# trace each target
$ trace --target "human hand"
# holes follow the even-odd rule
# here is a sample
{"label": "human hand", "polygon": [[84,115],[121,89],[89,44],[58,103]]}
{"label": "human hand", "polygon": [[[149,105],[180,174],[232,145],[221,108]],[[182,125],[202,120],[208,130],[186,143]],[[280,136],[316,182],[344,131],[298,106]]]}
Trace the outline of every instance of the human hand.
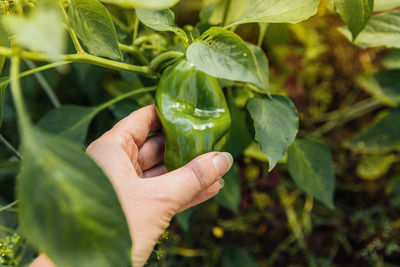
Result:
{"label": "human hand", "polygon": [[[200,203],[216,195],[221,187],[220,179],[232,166],[233,159],[229,153],[211,152],[198,157],[186,165],[174,171],[168,173],[164,165],[156,165],[163,159],[164,141],[163,135],[156,135],[148,138],[148,134],[160,129],[160,125],[154,104],[137,110],[116,124],[113,128],[89,145],[87,152],[98,164],[109,178],[117,194],[126,217],[134,246],[132,254],[135,267],[144,265],[151,253],[160,235],[165,231],[174,215],[190,207]],[[44,265],[34,265],[42,259],[39,258],[31,267]]]}

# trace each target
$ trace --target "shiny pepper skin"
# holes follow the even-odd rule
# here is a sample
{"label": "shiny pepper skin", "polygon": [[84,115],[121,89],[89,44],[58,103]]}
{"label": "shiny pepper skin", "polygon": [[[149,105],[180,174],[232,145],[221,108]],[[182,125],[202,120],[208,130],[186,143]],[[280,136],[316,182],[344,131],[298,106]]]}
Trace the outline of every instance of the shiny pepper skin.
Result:
{"label": "shiny pepper skin", "polygon": [[164,163],[169,171],[179,168],[201,154],[212,151],[220,150],[226,141],[227,137],[226,135],[230,127],[231,119],[228,107],[222,90],[217,79],[202,72],[184,58],[165,70],[157,88],[155,100],[159,117],[161,121],[163,130],[165,137],[165,150]]}

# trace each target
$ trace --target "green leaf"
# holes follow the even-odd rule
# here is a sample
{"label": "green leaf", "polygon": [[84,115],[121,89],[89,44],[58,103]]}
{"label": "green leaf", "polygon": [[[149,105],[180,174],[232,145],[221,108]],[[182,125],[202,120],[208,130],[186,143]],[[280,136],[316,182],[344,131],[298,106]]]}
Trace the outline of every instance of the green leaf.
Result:
{"label": "green leaf", "polygon": [[391,110],[386,114],[382,116],[375,122],[365,128],[359,133],[357,135],[346,142],[345,145],[355,152],[366,153],[384,153],[396,150],[400,151],[400,108],[396,108]]}
{"label": "green leaf", "polygon": [[32,50],[36,50],[47,54],[56,60],[65,51],[65,34],[64,25],[59,10],[50,5],[50,6],[41,5],[32,11],[29,17],[21,17],[14,15],[10,15],[4,16],[2,22],[4,26],[10,33],[14,35],[13,37],[16,42],[25,47]]}
{"label": "green leaf", "polygon": [[256,260],[251,254],[247,253],[236,246],[229,245],[224,248],[224,249],[221,256],[222,260],[222,262],[221,266],[224,267],[258,267],[259,265]]}
{"label": "green leaf", "polygon": [[21,231],[28,241],[40,251],[44,253],[58,266],[111,266],[131,266],[131,253],[132,245],[127,224],[120,204],[111,184],[106,176],[88,155],[82,151],[79,145],[60,137],[47,134],[38,130],[33,130],[29,132],[25,129],[22,150],[23,160],[17,186],[17,197],[19,201],[18,213]]}
{"label": "green leaf", "polygon": [[323,143],[311,140],[297,139],[288,150],[288,168],[289,172],[300,189],[304,191],[331,208],[334,208],[333,199],[335,176],[333,162],[329,148]]}
{"label": "green leaf", "polygon": [[400,49],[394,49],[385,56],[382,61],[383,66],[388,69],[400,69]]}
{"label": "green leaf", "polygon": [[396,197],[400,197],[400,174],[397,174],[390,178],[388,184],[387,182],[387,186],[385,190],[387,194],[392,194],[398,196]]}
{"label": "green leaf", "polygon": [[92,120],[96,115],[99,111],[97,107],[85,107],[69,105],[66,105],[59,108],[54,109],[47,114],[39,121],[37,125],[44,130],[50,133],[56,134],[72,140],[81,144],[83,144],[86,139],[88,129]]}
{"label": "green leaf", "polygon": [[272,95],[272,97],[262,96],[252,98],[249,102],[247,107],[254,122],[255,134],[255,139],[261,146],[262,151],[265,153],[269,161],[269,171],[273,169],[279,160],[283,158],[285,152],[295,139],[299,128],[299,121],[297,111],[293,103],[286,97],[279,95]]}
{"label": "green leaf", "polygon": [[400,2],[397,0],[375,0],[374,7],[374,11],[382,11],[389,10],[393,9],[397,7],[400,7]]}
{"label": "green leaf", "polygon": [[238,211],[241,198],[240,181],[238,167],[236,164],[230,170],[224,177],[224,187],[220,191],[215,198],[218,204],[222,206],[235,212]]}
{"label": "green leaf", "polygon": [[375,155],[372,155],[362,159],[357,166],[357,175],[365,180],[375,180],[385,175],[390,169],[392,165],[396,160],[396,156],[391,154],[392,155],[388,155],[379,154]]}
{"label": "green leaf", "polygon": [[390,178],[385,189],[386,193],[387,194],[391,196],[391,206],[395,207],[396,208],[400,208],[400,174],[398,174]]}
{"label": "green leaf", "polygon": [[190,227],[190,220],[191,214],[192,214],[195,207],[193,207],[177,214],[174,218],[182,229],[186,232],[188,232]]}
{"label": "green leaf", "polygon": [[253,137],[246,122],[246,113],[237,107],[237,106],[234,102],[231,89],[228,92],[228,104],[232,119],[234,118],[231,123],[231,126],[228,133],[229,138],[222,151],[226,151],[232,154],[234,158],[238,158],[250,143],[253,139]]}
{"label": "green leaf", "polygon": [[170,31],[176,33],[184,42],[186,44],[188,43],[188,39],[185,32],[174,24],[175,16],[173,12],[169,9],[158,10],[140,9],[136,9],[136,13],[139,19],[143,24],[152,29],[158,31]]}
{"label": "green leaf", "polygon": [[189,61],[202,71],[214,77],[230,80],[253,83],[265,93],[269,93],[269,88],[265,85],[262,77],[259,77],[258,65],[254,55],[243,40],[239,36],[232,32],[219,27],[213,27],[202,34],[203,35],[188,47],[186,55]]}
{"label": "green leaf", "polygon": [[400,70],[391,70],[387,71],[383,71],[379,73],[372,77],[364,77],[362,76],[358,78],[358,82],[366,91],[372,95],[379,101],[384,104],[391,106],[398,106],[400,103]]}
{"label": "green leaf", "polygon": [[367,24],[373,12],[374,0],[334,0],[335,7],[347,25],[352,34],[354,41],[358,35],[364,28]]}
{"label": "green leaf", "polygon": [[240,18],[233,22],[229,26],[246,23],[258,22],[273,23],[297,23],[307,19],[317,13],[318,3],[319,5],[319,0],[248,0],[247,3],[247,7],[245,11]]}
{"label": "green leaf", "polygon": [[[391,47],[396,48],[400,48],[400,9],[395,11],[385,13],[374,16],[372,16],[362,32],[358,36],[354,43],[358,46],[362,48],[381,46]],[[342,26],[339,30],[348,40],[352,41],[352,36],[349,30]]]}
{"label": "green leaf", "polygon": [[247,1],[239,0],[230,0],[229,8],[227,11],[227,0],[221,0],[219,1],[212,1],[208,4],[203,7],[200,13],[200,18],[202,22],[208,23],[212,25],[229,24],[237,19],[243,14],[246,9]]}
{"label": "green leaf", "polygon": [[168,8],[174,6],[177,2],[178,4],[179,0],[101,0],[102,2],[107,3],[119,5],[119,6],[129,8],[138,8],[157,9],[163,9]]}
{"label": "green leaf", "polygon": [[262,85],[263,91],[268,94],[270,92],[269,85],[269,63],[267,58],[264,52],[260,47],[255,45],[251,43],[247,43],[247,45],[254,55],[256,60],[256,64],[257,74],[261,81]]}
{"label": "green leaf", "polygon": [[97,0],[70,0],[70,4],[68,8],[68,17],[72,28],[88,49],[91,54],[98,56],[102,56],[114,59],[122,59],[122,54],[119,48],[116,32],[112,19],[106,8]]}
{"label": "green leaf", "polygon": [[125,99],[131,97],[141,94],[148,93],[154,91],[154,87],[150,87],[146,88],[137,88],[106,102],[99,106],[91,107],[85,107],[70,105],[66,105],[56,109],[53,109],[40,120],[37,125],[48,132],[62,136],[81,144],[85,141],[89,126],[94,117],[101,111],[108,107]]}

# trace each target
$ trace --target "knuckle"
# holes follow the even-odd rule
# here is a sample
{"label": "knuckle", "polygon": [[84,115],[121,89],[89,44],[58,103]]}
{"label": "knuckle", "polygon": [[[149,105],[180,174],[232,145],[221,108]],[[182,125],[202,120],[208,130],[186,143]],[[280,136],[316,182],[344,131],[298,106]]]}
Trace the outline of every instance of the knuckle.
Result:
{"label": "knuckle", "polygon": [[201,189],[201,190],[205,190],[207,187],[207,177],[205,172],[201,166],[196,162],[192,162],[188,167],[190,174],[189,172],[190,177],[191,177],[197,181]]}

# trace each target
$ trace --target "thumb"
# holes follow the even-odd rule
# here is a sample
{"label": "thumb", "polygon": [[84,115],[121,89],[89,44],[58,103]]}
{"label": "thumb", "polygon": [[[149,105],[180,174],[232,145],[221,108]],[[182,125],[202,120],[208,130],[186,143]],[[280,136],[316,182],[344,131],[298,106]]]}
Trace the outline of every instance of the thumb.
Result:
{"label": "thumb", "polygon": [[161,180],[165,182],[165,188],[177,199],[180,206],[178,209],[190,203],[196,196],[204,191],[217,182],[231,167],[233,163],[233,159],[232,155],[226,152],[210,152],[197,157],[187,164],[180,168],[167,174],[163,175]]}

